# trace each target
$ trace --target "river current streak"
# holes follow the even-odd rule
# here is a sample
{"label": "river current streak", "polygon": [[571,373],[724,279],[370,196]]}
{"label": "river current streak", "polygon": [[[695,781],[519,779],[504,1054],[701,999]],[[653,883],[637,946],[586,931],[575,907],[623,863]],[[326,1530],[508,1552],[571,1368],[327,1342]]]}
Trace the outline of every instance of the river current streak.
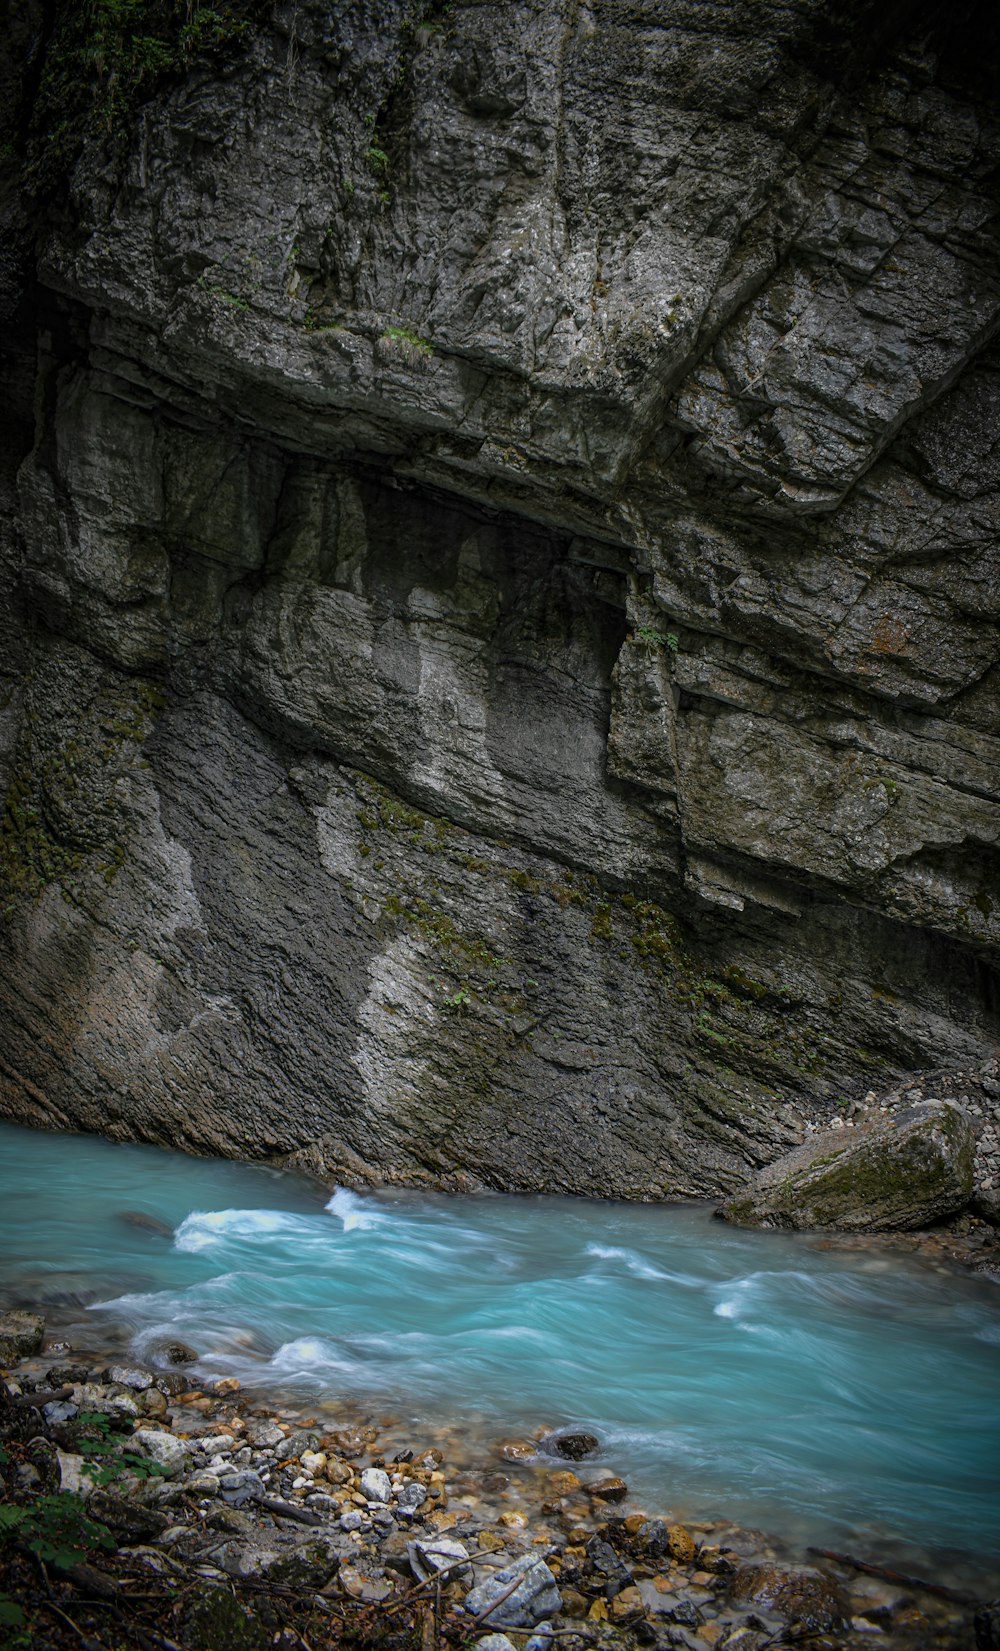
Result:
{"label": "river current streak", "polygon": [[[399,1411],[413,1424],[449,1422],[468,1444],[567,1423],[588,1427],[604,1441],[601,1467],[624,1475],[639,1498],[690,1517],[725,1514],[790,1538],[918,1557],[950,1547],[994,1552],[1000,1544],[1000,1291],[995,1283],[880,1251],[841,1251],[812,1236],[746,1232],[716,1223],[705,1207],[634,1205],[539,1197],[449,1198],[412,1193],[327,1192],[302,1177],[146,1148],[0,1126],[0,1246],[4,1300],[43,1304],[50,1322],[82,1345],[121,1344],[153,1362],[166,1338],[180,1338],[198,1352],[200,1380],[234,1374],[247,1386],[306,1398],[371,1400]],[[123,1217],[127,1211],[165,1224],[163,1235]]]}

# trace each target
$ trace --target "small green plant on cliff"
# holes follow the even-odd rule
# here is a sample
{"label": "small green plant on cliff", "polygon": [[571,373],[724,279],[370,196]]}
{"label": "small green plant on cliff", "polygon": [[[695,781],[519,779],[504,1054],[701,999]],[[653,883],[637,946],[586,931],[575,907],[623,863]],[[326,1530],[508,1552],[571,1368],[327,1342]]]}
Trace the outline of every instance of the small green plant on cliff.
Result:
{"label": "small green plant on cliff", "polygon": [[410,328],[399,326],[388,326],[381,335],[383,339],[417,352],[425,356],[433,355],[433,345]]}
{"label": "small green plant on cliff", "polygon": [[233,308],[243,311],[249,311],[250,305],[247,300],[238,294],[218,285],[209,285],[202,277],[197,284],[211,297]]}
{"label": "small green plant on cliff", "polygon": [[224,57],[248,37],[254,25],[271,11],[265,0],[216,0],[213,6],[194,5],[191,0],[56,0],[28,128],[29,177],[36,188],[48,193],[67,175],[87,137],[123,131],[133,111],[169,76],[182,73],[198,60]]}
{"label": "small green plant on cliff", "polygon": [[635,633],[636,639],[644,644],[651,651],[655,649],[666,649],[676,655],[679,645],[679,639],[677,634],[673,632],[662,632],[650,626],[640,626]]}

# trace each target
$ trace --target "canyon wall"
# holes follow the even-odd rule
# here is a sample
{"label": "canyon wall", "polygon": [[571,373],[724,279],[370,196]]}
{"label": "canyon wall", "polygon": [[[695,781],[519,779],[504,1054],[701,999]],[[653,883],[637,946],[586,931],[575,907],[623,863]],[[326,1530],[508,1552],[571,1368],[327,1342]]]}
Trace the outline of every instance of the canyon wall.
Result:
{"label": "canyon wall", "polygon": [[976,1073],[998,1045],[1000,947],[1000,385],[996,43],[985,10],[784,0],[512,0],[415,8],[398,0],[298,0],[162,78],[115,121],[89,122],[58,187],[32,185],[31,104],[60,40],[45,7],[10,47],[23,127],[5,196],[0,780],[8,797],[0,848],[0,1111],[22,1121],[297,1163],[340,1178],[657,1197],[730,1193],[853,1096],[935,1066]]}

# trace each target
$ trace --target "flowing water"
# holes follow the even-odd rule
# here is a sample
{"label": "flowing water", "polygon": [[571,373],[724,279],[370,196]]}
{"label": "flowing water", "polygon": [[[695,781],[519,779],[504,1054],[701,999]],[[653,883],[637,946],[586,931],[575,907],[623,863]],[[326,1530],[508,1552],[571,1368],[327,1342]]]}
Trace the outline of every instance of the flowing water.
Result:
{"label": "flowing water", "polygon": [[[201,1379],[233,1374],[253,1390],[321,1406],[350,1403],[396,1409],[413,1443],[444,1426],[470,1450],[547,1425],[578,1424],[601,1436],[603,1471],[620,1473],[649,1509],[693,1518],[725,1515],[787,1538],[913,1561],[958,1551],[987,1564],[1000,1549],[1000,1286],[897,1253],[827,1249],[815,1237],[741,1231],[716,1222],[704,1207],[631,1205],[544,1197],[449,1198],[419,1194],[328,1193],[305,1178],[146,1148],[0,1126],[0,1248],[4,1300],[45,1304],[49,1324],[81,1347],[123,1346],[155,1362],[158,1345],[178,1337],[198,1352]],[[170,1229],[162,1235],[123,1218],[125,1211],[155,1217]]]}

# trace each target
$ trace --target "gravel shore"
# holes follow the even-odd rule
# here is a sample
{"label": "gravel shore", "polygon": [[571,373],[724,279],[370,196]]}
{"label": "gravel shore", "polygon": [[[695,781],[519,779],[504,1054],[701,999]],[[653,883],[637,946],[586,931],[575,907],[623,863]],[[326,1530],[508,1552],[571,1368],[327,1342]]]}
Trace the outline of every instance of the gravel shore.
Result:
{"label": "gravel shore", "polygon": [[[690,1651],[773,1651],[783,1646],[921,1651],[997,1644],[995,1615],[939,1578],[906,1579],[846,1557],[791,1556],[766,1536],[726,1522],[684,1523],[669,1510],[636,1508],[625,1483],[592,1460],[600,1442],[584,1433],[538,1431],[533,1438],[498,1439],[481,1463],[450,1462],[447,1438],[438,1430],[401,1445],[398,1419],[345,1406],[310,1410],[245,1392],[233,1378],[203,1388],[188,1368],[189,1349],[165,1347],[155,1370],[44,1342],[41,1318],[26,1312],[0,1320],[9,1373],[0,1390],[1,1489],[10,1515],[0,1528],[10,1607],[24,1614],[19,1645],[180,1646],[183,1651],[223,1651],[223,1647],[358,1645],[482,1646],[484,1651],[542,1651],[547,1647],[683,1647]],[[38,1559],[60,1507],[87,1522],[59,1563]]]}

